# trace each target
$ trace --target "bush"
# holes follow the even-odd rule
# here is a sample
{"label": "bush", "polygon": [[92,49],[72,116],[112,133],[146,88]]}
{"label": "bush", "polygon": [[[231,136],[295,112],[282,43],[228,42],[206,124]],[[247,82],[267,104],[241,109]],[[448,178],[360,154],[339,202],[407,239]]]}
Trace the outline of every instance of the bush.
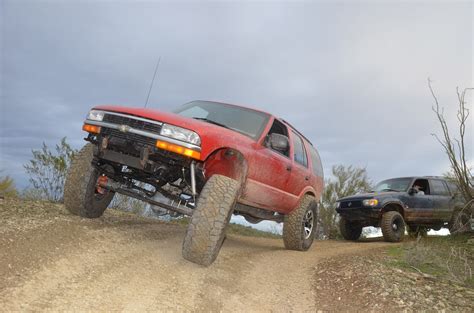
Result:
{"label": "bush", "polygon": [[0,196],[3,197],[17,197],[18,194],[16,189],[15,186],[13,179],[8,176],[0,176]]}
{"label": "bush", "polygon": [[55,202],[62,202],[63,198],[64,186],[67,171],[74,156],[77,151],[71,148],[64,137],[55,147],[55,153],[51,152],[44,142],[41,150],[32,150],[33,158],[24,167],[27,173],[30,177],[29,181],[36,190],[35,193],[40,193],[35,195],[41,197],[39,198]]}

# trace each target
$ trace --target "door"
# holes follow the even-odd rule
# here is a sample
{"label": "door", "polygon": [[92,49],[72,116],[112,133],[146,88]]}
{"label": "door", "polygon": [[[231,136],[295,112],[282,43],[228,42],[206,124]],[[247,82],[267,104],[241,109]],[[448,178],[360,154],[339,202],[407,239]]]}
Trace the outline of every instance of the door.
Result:
{"label": "door", "polygon": [[415,188],[416,185],[420,191],[417,193],[409,194],[408,192],[401,197],[401,201],[408,206],[405,210],[405,220],[408,222],[428,222],[432,220],[433,212],[433,202],[432,197],[430,193],[430,187],[429,183],[427,179],[417,179],[411,184],[410,188]]}
{"label": "door", "polygon": [[445,181],[437,179],[430,179],[431,193],[433,201],[434,213],[434,217],[437,221],[448,222],[450,221],[452,209],[451,208],[454,204],[454,199],[451,195],[446,185]]}
{"label": "door", "polygon": [[[308,155],[302,139],[298,134],[292,131],[290,135],[291,137],[290,139],[292,143],[292,149],[291,153],[292,157],[292,167],[290,177],[288,182],[287,191],[299,198],[299,196],[305,187],[311,184],[310,179],[311,179],[311,175],[308,163]],[[296,208],[297,202],[294,205]]]}
{"label": "door", "polygon": [[[261,144],[255,144],[255,150],[250,161],[249,173],[247,179],[247,184],[240,202],[248,205],[266,209],[274,210],[278,212],[284,213],[288,212],[295,200],[293,195],[286,191],[287,186],[292,168],[292,162],[289,156],[290,147],[285,151],[277,151],[272,149],[268,142],[265,141]],[[276,133],[288,136],[288,132],[286,126],[277,120],[275,120],[267,136],[272,133]]]}

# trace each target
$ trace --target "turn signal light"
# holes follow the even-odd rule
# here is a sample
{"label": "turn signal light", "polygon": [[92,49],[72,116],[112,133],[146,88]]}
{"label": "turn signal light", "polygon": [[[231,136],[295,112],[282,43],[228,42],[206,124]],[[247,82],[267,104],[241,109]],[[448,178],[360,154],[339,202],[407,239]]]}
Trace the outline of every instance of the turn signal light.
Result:
{"label": "turn signal light", "polygon": [[189,157],[196,159],[200,159],[200,152],[190,149],[177,145],[162,141],[158,140],[157,139],[156,146],[158,148],[172,152]]}
{"label": "turn signal light", "polygon": [[100,133],[101,127],[99,126],[92,125],[88,124],[84,124],[82,128],[82,130],[86,131],[86,132],[98,134]]}

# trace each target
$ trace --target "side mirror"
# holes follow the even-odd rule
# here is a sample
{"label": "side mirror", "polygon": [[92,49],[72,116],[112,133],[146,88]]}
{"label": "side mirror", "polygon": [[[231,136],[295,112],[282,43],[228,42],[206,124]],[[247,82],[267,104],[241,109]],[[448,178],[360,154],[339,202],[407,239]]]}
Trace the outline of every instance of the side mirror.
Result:
{"label": "side mirror", "polygon": [[287,136],[281,134],[273,133],[269,135],[269,140],[270,146],[271,148],[278,151],[283,152],[287,151],[289,147],[289,140]]}
{"label": "side mirror", "polygon": [[409,195],[413,195],[418,193],[418,191],[414,188],[413,187],[409,189],[408,192]]}

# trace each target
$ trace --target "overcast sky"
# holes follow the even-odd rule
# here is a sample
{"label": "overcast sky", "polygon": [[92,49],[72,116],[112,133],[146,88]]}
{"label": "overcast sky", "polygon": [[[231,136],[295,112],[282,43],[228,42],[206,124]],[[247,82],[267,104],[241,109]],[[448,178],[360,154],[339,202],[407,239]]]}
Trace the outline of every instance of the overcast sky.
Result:
{"label": "overcast sky", "polygon": [[[65,136],[76,149],[84,144],[81,126],[88,109],[97,104],[117,104],[140,107],[144,104],[157,59],[162,56],[155,86],[150,97],[149,107],[166,110],[194,99],[218,100],[262,109],[288,120],[306,135],[320,152],[326,174],[334,164],[364,166],[373,180],[409,175],[440,175],[448,169],[448,160],[430,133],[440,131],[431,109],[432,101],[427,85],[429,76],[451,123],[455,121],[456,87],[473,87],[473,2],[364,2],[358,1],[336,2],[205,2],[57,1],[1,1],[1,80],[0,171],[13,177],[20,189],[29,185],[22,166],[31,156],[31,149],[39,148],[43,141],[52,146]],[[472,162],[472,123],[469,130],[469,154]]]}

